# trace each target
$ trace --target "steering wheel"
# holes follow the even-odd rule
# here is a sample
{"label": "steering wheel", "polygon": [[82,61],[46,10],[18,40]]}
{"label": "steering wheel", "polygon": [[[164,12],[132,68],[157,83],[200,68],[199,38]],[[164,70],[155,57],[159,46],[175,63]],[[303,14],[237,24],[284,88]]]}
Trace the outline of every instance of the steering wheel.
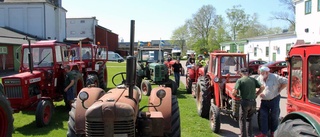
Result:
{"label": "steering wheel", "polygon": [[[117,86],[124,85],[126,82],[126,78],[125,80],[126,76],[126,72],[120,72],[116,74],[112,77],[112,81],[113,85],[117,87]],[[121,75],[122,80],[121,83],[115,83],[115,78]]]}

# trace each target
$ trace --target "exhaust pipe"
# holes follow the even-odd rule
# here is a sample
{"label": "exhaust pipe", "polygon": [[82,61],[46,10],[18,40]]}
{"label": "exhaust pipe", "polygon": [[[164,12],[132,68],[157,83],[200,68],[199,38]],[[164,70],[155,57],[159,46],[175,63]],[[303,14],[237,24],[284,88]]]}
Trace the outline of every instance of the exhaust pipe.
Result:
{"label": "exhaust pipe", "polygon": [[130,54],[127,58],[127,62],[126,71],[127,72],[126,79],[126,84],[129,88],[129,98],[133,98],[133,89],[135,85],[136,73],[135,74],[136,68],[136,58],[134,56],[134,37],[135,21],[133,20],[131,20],[131,24],[130,39]]}

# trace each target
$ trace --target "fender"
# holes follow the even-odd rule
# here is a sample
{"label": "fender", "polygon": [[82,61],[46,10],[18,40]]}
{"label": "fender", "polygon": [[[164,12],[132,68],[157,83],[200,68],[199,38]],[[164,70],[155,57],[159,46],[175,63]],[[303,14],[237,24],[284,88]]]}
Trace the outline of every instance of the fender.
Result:
{"label": "fender", "polygon": [[198,69],[198,73],[200,76],[204,76],[204,67],[202,67]]}
{"label": "fender", "polygon": [[160,99],[156,96],[157,91],[162,89],[166,91],[166,95],[162,100],[162,104],[158,107],[150,107],[147,109],[151,112],[153,111],[157,111],[162,112],[162,114],[164,118],[164,123],[165,123],[164,127],[164,131],[170,131],[171,129],[171,117],[172,97],[171,88],[167,87],[157,87],[153,89],[152,90],[149,98],[149,102],[148,105],[158,105],[160,103]]}
{"label": "fender", "polygon": [[282,123],[290,119],[298,119],[298,118],[306,120],[307,122],[311,124],[313,128],[315,128],[316,131],[319,136],[320,134],[320,118],[316,115],[311,113],[299,111],[295,112],[290,113],[284,117],[282,121],[280,122]]}
{"label": "fender", "polygon": [[[82,102],[79,98],[79,93],[76,100],[76,104],[75,121],[76,125],[75,126],[75,131],[78,133],[85,133],[85,117],[86,109],[82,107]],[[87,87],[89,88],[84,88],[79,92],[84,91],[86,91],[88,93],[89,97],[85,102],[84,105],[88,108],[101,97],[103,96],[105,92],[104,91],[103,89],[95,87]]]}

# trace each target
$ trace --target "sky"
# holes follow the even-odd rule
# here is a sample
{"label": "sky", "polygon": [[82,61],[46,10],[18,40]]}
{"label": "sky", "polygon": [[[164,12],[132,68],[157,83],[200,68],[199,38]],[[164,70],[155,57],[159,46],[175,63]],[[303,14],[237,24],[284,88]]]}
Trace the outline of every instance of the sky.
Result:
{"label": "sky", "polygon": [[279,0],[62,0],[62,7],[67,10],[67,18],[96,17],[98,21],[98,25],[102,26],[111,30],[119,36],[119,42],[122,38],[126,42],[130,42],[130,20],[135,20],[135,41],[143,41],[160,40],[158,39],[166,40],[170,39],[174,30],[185,24],[185,21],[192,18],[192,15],[196,13],[203,5],[211,5],[216,8],[216,14],[224,16],[226,19],[226,10],[231,8],[235,5],[241,5],[244,10],[247,14],[253,15],[253,13],[257,13],[261,23],[269,27],[288,27],[287,23],[283,21],[270,20],[271,15],[272,12],[287,11],[286,7],[279,2]]}

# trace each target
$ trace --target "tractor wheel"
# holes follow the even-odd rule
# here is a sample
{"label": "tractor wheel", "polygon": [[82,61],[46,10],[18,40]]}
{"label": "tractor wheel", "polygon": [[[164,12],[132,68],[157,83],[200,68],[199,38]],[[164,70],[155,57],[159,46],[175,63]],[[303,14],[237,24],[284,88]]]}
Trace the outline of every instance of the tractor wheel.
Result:
{"label": "tractor wheel", "polygon": [[204,81],[200,82],[199,92],[196,97],[197,97],[197,108],[199,116],[203,117],[204,118],[208,118],[209,114],[210,106],[210,99],[212,99],[207,96],[211,96],[209,94],[209,92],[206,87],[205,89],[204,83],[205,84]]}
{"label": "tractor wheel", "polygon": [[192,80],[188,78],[187,79],[187,83],[188,81],[186,89],[188,94],[191,94],[192,90],[192,82],[193,84],[194,80]]}
{"label": "tractor wheel", "polygon": [[171,133],[170,133],[167,135],[164,136],[175,137],[179,137],[181,136],[180,117],[179,107],[177,98],[174,94],[172,97],[172,102],[171,119]]}
{"label": "tractor wheel", "polygon": [[151,88],[152,90],[150,82],[147,80],[143,80],[141,84],[141,90],[144,95],[149,96],[151,92]]}
{"label": "tractor wheel", "polygon": [[86,81],[86,86],[89,87],[87,86],[99,87],[99,81],[97,75],[93,74],[89,74]]}
{"label": "tractor wheel", "polygon": [[48,100],[41,100],[38,104],[36,110],[36,125],[39,127],[47,126],[50,123],[53,113],[54,110],[52,102]]}
{"label": "tractor wheel", "polygon": [[105,90],[107,86],[107,84],[104,78],[106,73],[107,73],[107,69],[105,67],[103,70],[98,73],[99,87]]}
{"label": "tractor wheel", "polygon": [[70,113],[69,111],[69,115],[68,126],[67,137],[85,137],[85,136],[84,134],[78,135],[77,135],[74,128],[75,126],[75,116],[76,106],[76,102],[74,102],[73,104],[72,102],[72,107]]}
{"label": "tractor wheel", "polygon": [[215,105],[212,105],[210,108],[209,117],[210,123],[210,127],[212,131],[212,132],[217,133],[220,131],[220,127],[221,123],[220,118],[220,112],[219,108]]}
{"label": "tractor wheel", "polygon": [[13,120],[12,110],[9,102],[3,94],[2,95],[3,89],[2,84],[0,84],[0,120],[0,136],[3,137],[10,137],[12,136],[13,128],[13,124],[14,118]]}
{"label": "tractor wheel", "polygon": [[181,76],[184,76],[185,75],[185,71],[183,67],[181,70]]}
{"label": "tractor wheel", "polygon": [[178,89],[176,84],[175,81],[174,81],[171,79],[169,79],[167,83],[169,84],[165,84],[166,87],[170,87],[172,92],[172,95],[176,95],[177,93],[177,91]]}
{"label": "tractor wheel", "polygon": [[295,120],[289,119],[291,120],[288,120],[279,125],[278,129],[275,131],[274,136],[280,137],[284,136],[285,137],[295,137],[302,136],[315,137],[319,137],[319,136],[314,128],[308,123],[307,123],[300,119],[293,119]]}

